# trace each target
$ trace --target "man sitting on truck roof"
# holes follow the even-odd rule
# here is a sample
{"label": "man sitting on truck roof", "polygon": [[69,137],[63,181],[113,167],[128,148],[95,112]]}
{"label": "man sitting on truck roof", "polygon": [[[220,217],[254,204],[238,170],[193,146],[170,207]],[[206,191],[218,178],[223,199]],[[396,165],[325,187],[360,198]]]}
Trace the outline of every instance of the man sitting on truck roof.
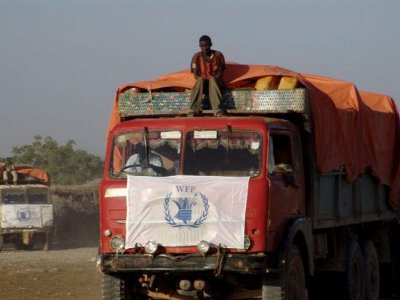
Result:
{"label": "man sitting on truck roof", "polygon": [[208,95],[209,99],[214,115],[218,115],[223,113],[220,107],[222,102],[222,96],[221,92],[222,82],[222,75],[225,68],[225,60],[223,54],[219,51],[211,49],[212,44],[210,36],[204,35],[199,38],[199,46],[202,50],[194,54],[191,63],[191,71],[194,75],[196,79],[196,82],[192,90],[188,114],[198,114],[202,108],[204,96]]}
{"label": "man sitting on truck roof", "polygon": [[13,163],[11,160],[11,158],[6,158],[6,161],[4,165],[3,178],[4,181],[7,185],[8,183],[8,174],[10,173],[13,179],[13,184],[16,185],[18,176]]}

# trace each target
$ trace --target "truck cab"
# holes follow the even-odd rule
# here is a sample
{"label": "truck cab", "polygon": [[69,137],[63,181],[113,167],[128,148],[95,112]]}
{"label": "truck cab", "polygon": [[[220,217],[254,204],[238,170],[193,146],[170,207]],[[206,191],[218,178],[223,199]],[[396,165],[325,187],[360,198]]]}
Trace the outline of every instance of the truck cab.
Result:
{"label": "truck cab", "polygon": [[[185,294],[195,297],[202,293],[211,297],[224,297],[228,299],[234,294],[241,299],[261,296],[266,287],[263,282],[266,269],[278,269],[283,237],[289,223],[301,219],[301,230],[309,230],[306,216],[304,196],[305,192],[301,137],[299,129],[287,120],[259,115],[235,115],[215,117],[205,115],[201,117],[182,117],[136,118],[122,122],[113,128],[109,135],[105,169],[100,189],[101,223],[100,255],[98,263],[107,283],[119,280],[130,282],[129,293],[144,295],[167,300],[170,294],[178,298]],[[214,182],[244,178],[247,184],[243,217],[243,239],[233,247],[227,246],[206,234],[190,245],[183,245],[165,240],[158,233],[158,226],[150,227],[149,238],[133,245],[129,244],[127,217],[131,214],[127,205],[128,190],[127,179],[134,182],[145,177],[157,179],[179,176],[197,178],[211,178]],[[164,215],[159,221],[180,227],[179,214],[183,215],[183,210],[174,210],[175,205],[166,198],[160,200],[163,204]],[[203,214],[192,217],[192,231],[197,231],[196,226],[205,220],[204,211],[214,201],[224,202],[224,195],[217,194],[207,198],[207,204],[203,201],[195,205],[203,207]],[[219,209],[217,221],[233,217],[239,211]],[[147,288],[150,278],[157,278],[153,287]],[[299,258],[300,250],[295,250],[294,256]],[[184,234],[182,229],[174,234]],[[183,286],[190,281],[190,288]],[[141,287],[137,282],[146,282]],[[240,285],[232,284],[241,281]],[[304,237],[302,243],[307,244]],[[220,292],[218,287],[224,287]],[[167,274],[174,275],[167,278]],[[216,230],[210,227],[209,231]]]}
{"label": "truck cab", "polygon": [[35,250],[48,250],[51,242],[51,236],[53,229],[53,208],[49,186],[37,178],[20,173],[18,175],[18,181],[16,185],[4,184],[0,184],[0,250],[5,245],[14,245],[16,249]]}

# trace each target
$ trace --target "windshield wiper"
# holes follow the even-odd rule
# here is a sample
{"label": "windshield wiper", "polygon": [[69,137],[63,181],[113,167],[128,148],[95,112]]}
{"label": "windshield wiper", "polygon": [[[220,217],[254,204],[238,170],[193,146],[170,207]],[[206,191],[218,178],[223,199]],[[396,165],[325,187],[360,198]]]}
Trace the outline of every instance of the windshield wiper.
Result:
{"label": "windshield wiper", "polygon": [[133,164],[131,165],[126,165],[122,168],[118,174],[119,176],[122,173],[133,173],[131,172],[125,171],[128,169],[138,167],[142,167],[142,165],[140,164]]}

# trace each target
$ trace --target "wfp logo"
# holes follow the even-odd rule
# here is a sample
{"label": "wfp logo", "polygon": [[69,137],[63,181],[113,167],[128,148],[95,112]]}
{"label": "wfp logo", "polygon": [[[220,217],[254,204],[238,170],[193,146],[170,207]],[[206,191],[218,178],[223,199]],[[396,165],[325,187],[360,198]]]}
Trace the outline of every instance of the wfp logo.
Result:
{"label": "wfp logo", "polygon": [[31,215],[30,211],[28,210],[18,210],[17,213],[17,217],[19,221],[28,221],[30,219]]}
{"label": "wfp logo", "polygon": [[201,226],[207,218],[209,207],[209,202],[206,195],[196,191],[196,186],[176,186],[177,193],[173,195],[173,191],[167,194],[164,199],[164,214],[166,222],[173,227],[182,227],[197,228]]}
{"label": "wfp logo", "polygon": [[192,217],[192,207],[197,204],[196,203],[194,200],[189,200],[189,199],[185,197],[186,198],[179,198],[178,201],[174,200],[173,200],[176,205],[177,205],[178,209],[179,209],[177,215],[176,213],[176,218],[177,218],[181,220],[186,224],[191,221]]}

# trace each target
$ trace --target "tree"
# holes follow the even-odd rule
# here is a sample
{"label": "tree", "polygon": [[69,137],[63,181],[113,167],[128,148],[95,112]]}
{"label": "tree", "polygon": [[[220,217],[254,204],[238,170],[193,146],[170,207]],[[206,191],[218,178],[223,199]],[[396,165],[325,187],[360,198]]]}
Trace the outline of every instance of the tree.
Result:
{"label": "tree", "polygon": [[64,145],[60,145],[55,140],[48,136],[43,139],[40,135],[34,136],[34,142],[30,145],[17,146],[13,147],[12,151],[15,163],[18,163],[45,170],[50,174],[51,182],[55,184],[63,185],[76,184],[82,184],[93,179],[101,177],[103,166],[103,162],[101,158],[95,155],[89,153],[83,150],[75,150],[74,147],[76,145],[75,141],[70,140]]}

